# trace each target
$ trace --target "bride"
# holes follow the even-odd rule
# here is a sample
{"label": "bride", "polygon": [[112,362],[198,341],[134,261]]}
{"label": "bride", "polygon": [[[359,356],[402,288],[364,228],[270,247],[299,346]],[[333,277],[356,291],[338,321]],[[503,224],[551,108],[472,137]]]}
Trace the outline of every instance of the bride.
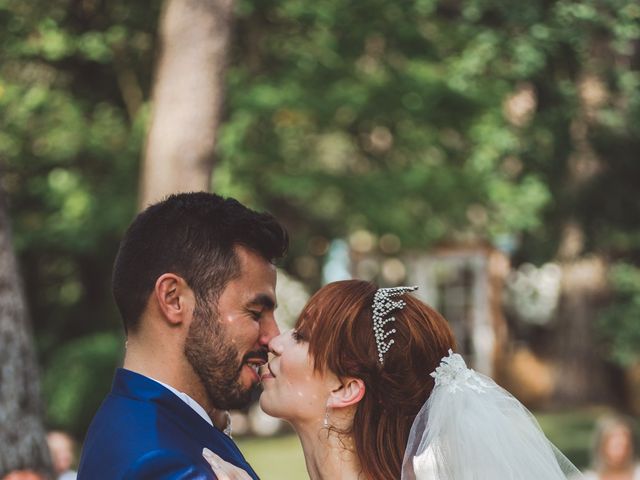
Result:
{"label": "bride", "polygon": [[[274,356],[261,375],[264,390],[259,403],[267,414],[284,419],[291,424],[300,438],[310,479],[357,479],[378,480],[403,479],[438,480],[559,480],[580,478],[578,470],[545,438],[533,416],[513,397],[488,378],[467,368],[461,356],[452,352],[455,340],[447,322],[439,313],[409,294],[415,287],[378,288],[374,283],[356,280],[331,283],[318,291],[304,308],[294,329],[273,339],[269,346]],[[242,479],[251,477],[206,450],[204,454],[219,479]]]}

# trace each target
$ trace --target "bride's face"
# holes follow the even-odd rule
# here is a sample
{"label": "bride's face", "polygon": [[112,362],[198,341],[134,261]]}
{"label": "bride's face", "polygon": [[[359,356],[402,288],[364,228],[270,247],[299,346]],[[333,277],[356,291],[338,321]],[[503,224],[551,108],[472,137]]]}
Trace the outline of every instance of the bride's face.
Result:
{"label": "bride's face", "polygon": [[269,415],[287,420],[293,423],[322,422],[325,414],[327,399],[334,383],[339,383],[336,377],[329,372],[323,374],[313,369],[313,360],[308,352],[308,344],[294,329],[272,339],[269,345],[274,357],[268,364],[268,369],[262,368],[261,380],[263,387],[263,392],[260,398],[260,406]]}

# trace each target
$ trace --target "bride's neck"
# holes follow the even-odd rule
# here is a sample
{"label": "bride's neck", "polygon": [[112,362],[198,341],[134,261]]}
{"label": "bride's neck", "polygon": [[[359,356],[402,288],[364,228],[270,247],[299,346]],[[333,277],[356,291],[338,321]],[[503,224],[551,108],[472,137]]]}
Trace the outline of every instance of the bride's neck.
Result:
{"label": "bride's neck", "polygon": [[352,447],[352,441],[350,437],[344,437],[333,431],[329,432],[326,428],[319,429],[314,426],[302,426],[296,425],[295,429],[301,441],[308,473],[311,480],[325,480],[329,479],[346,480],[363,480],[360,463]]}

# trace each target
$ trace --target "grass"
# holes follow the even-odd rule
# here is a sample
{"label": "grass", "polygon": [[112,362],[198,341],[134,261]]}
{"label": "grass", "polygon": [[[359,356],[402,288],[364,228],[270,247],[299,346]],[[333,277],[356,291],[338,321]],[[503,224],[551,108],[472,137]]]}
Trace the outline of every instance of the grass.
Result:
{"label": "grass", "polygon": [[590,409],[580,409],[562,412],[544,413],[539,413],[535,415],[548,437],[578,468],[583,469],[590,464],[590,459],[592,436],[597,418],[609,411],[601,408],[592,408]]}
{"label": "grass", "polygon": [[246,458],[262,480],[278,480],[289,479],[293,480],[308,479],[301,447],[298,437],[294,434],[290,434],[265,438],[255,437],[248,437],[237,439],[236,442]]}
{"label": "grass", "polygon": [[[297,437],[293,433],[269,438],[248,437],[237,439],[238,445],[249,462],[260,476],[261,480],[308,479],[301,447]],[[606,411],[600,409],[580,409],[571,411],[538,413],[536,417],[550,440],[579,468],[583,468],[589,464],[589,458],[591,435],[596,419]]]}

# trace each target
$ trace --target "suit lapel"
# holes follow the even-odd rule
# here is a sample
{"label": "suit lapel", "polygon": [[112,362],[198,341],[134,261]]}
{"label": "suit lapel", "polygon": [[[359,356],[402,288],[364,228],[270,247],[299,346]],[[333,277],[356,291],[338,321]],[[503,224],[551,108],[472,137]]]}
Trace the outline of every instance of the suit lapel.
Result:
{"label": "suit lapel", "polygon": [[194,442],[215,452],[224,459],[244,469],[256,479],[258,478],[234,442],[225,434],[210,424],[181,399],[172,392],[157,382],[143,375],[121,368],[116,371],[111,394],[122,396],[153,403],[179,428],[184,431],[185,435]]}

